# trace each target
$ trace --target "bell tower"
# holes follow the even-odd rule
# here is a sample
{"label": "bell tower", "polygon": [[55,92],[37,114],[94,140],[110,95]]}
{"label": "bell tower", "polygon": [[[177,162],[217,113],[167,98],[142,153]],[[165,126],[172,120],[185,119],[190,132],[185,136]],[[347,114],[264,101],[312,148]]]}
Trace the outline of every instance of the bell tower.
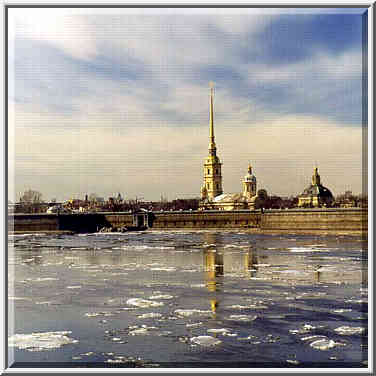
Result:
{"label": "bell tower", "polygon": [[213,99],[213,83],[210,83],[210,93],[209,116],[209,152],[208,156],[205,160],[204,165],[204,183],[201,192],[203,192],[203,188],[205,188],[206,194],[206,198],[210,200],[223,193],[222,186],[221,163],[216,153],[216,147],[214,133],[214,122]]}
{"label": "bell tower", "polygon": [[252,171],[252,167],[249,163],[248,169],[248,173],[245,176],[243,182],[243,196],[249,199],[256,195],[257,183],[256,177],[253,175]]}

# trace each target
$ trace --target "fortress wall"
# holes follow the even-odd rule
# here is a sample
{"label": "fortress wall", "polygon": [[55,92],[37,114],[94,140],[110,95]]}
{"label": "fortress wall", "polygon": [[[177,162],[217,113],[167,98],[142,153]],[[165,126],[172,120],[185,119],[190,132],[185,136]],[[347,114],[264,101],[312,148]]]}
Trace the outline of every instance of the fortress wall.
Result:
{"label": "fortress wall", "polygon": [[360,208],[351,208],[349,209],[309,209],[273,211],[267,211],[261,216],[260,229],[263,230],[306,230],[349,231],[367,231],[368,225],[368,211]]}
{"label": "fortress wall", "polygon": [[59,230],[59,225],[58,216],[55,214],[17,214],[13,216],[8,216],[8,230],[11,231],[29,232],[50,231],[55,231]]}
{"label": "fortress wall", "polygon": [[155,219],[153,224],[153,228],[160,229],[187,228],[191,229],[214,228],[256,228],[259,226],[260,218],[260,212],[253,212],[249,211],[239,212],[223,212],[215,211],[211,212],[205,211],[207,212],[177,213],[179,212],[169,213],[155,213]]}
{"label": "fortress wall", "polygon": [[[311,230],[341,232],[356,232],[367,231],[368,226],[367,209],[352,208],[348,209],[301,209],[279,210],[267,210],[263,213],[259,211],[205,211],[183,212],[153,212],[153,229],[225,229],[238,228],[249,229],[253,228],[261,231],[289,231],[293,232],[301,230]],[[88,214],[17,214],[8,217],[8,227],[9,231],[29,232],[48,231],[94,232],[103,227],[111,227],[133,226],[133,215],[129,213],[90,213]]]}

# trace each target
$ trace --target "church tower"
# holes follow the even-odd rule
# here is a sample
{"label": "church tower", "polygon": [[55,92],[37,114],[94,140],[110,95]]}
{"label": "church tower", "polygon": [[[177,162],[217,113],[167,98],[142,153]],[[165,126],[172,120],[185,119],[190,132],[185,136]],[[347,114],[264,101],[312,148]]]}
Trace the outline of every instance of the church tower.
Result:
{"label": "church tower", "polygon": [[256,178],[252,173],[252,167],[250,164],[248,167],[248,171],[247,175],[245,175],[243,182],[243,196],[249,199],[256,195],[257,183]]}
{"label": "church tower", "polygon": [[223,194],[222,185],[221,164],[219,159],[216,154],[216,147],[214,133],[214,125],[213,102],[213,85],[211,82],[210,87],[210,102],[209,111],[210,115],[209,128],[210,137],[209,144],[209,154],[205,161],[204,166],[204,184],[201,190],[201,198],[204,199],[206,198],[210,201],[217,196]]}

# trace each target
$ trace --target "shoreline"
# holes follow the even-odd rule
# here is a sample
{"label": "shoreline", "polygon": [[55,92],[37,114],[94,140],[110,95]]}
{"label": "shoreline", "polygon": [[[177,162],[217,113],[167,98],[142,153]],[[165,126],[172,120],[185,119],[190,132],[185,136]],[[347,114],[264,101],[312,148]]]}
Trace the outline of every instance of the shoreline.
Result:
{"label": "shoreline", "polygon": [[[279,230],[275,229],[271,229],[247,228],[241,227],[235,228],[200,228],[202,229],[194,228],[160,228],[162,229],[154,228],[143,230],[143,232],[174,232],[178,231],[185,232],[207,231],[212,232],[227,232],[240,231],[246,233],[256,234],[277,235],[287,234],[288,235],[319,235],[326,236],[328,235],[339,236],[368,237],[368,231],[352,230],[354,231],[344,230],[329,230],[311,229],[313,230],[304,229],[300,230],[296,229],[292,230],[282,229]],[[68,230],[36,230],[34,231],[8,231],[8,235],[44,234],[49,235],[73,235],[81,233]]]}

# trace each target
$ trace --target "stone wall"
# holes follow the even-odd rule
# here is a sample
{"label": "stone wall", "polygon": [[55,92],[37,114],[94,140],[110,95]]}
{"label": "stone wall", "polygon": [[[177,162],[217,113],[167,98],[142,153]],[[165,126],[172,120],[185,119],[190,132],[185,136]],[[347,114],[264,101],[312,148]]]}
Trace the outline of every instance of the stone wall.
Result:
{"label": "stone wall", "polygon": [[8,216],[8,231],[32,232],[45,231],[55,231],[59,230],[59,225],[58,216],[55,214],[16,214],[13,216]]}
{"label": "stone wall", "polygon": [[212,211],[206,211],[204,212],[193,212],[189,213],[185,212],[181,213],[155,213],[155,219],[153,224],[153,228],[160,229],[187,228],[191,229],[222,228],[255,228],[259,227],[260,219],[260,212],[242,211],[232,211],[228,212]]}
{"label": "stone wall", "polygon": [[[301,209],[279,210],[253,211],[246,210],[225,212],[217,211],[172,212],[154,212],[152,229],[208,229],[212,228],[225,229],[237,228],[282,231],[297,231],[302,230],[306,231],[315,230],[354,232],[367,231],[368,222],[367,217],[368,213],[366,209],[352,208],[350,209]],[[91,214],[17,214],[8,217],[8,231],[26,232],[31,231],[59,231],[94,232],[103,227],[133,226],[133,215],[129,213],[93,213]]]}
{"label": "stone wall", "polygon": [[301,209],[279,210],[271,210],[267,211],[261,216],[260,227],[261,230],[305,230],[348,231],[367,231],[368,223],[368,211],[360,208],[353,208],[349,209]]}

